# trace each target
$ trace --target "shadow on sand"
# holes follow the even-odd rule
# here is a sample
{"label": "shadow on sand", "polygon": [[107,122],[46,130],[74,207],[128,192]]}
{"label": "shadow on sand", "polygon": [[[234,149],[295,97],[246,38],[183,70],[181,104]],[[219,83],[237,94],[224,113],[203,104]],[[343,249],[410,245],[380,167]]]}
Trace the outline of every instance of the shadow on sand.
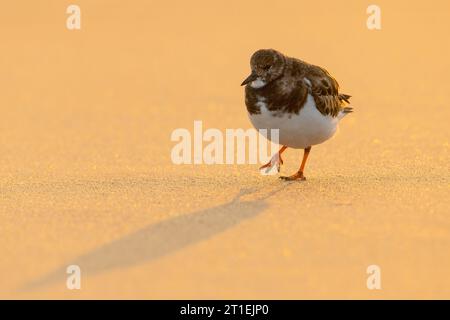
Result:
{"label": "shadow on sand", "polygon": [[103,246],[86,254],[80,256],[43,277],[22,286],[19,290],[33,290],[56,283],[65,283],[67,266],[74,264],[80,266],[83,274],[90,276],[114,269],[127,267],[154,260],[182,249],[188,246],[208,239],[238,224],[263,212],[267,207],[266,199],[285,188],[289,184],[283,184],[250,201],[240,200],[244,195],[256,195],[260,190],[251,190],[243,189],[229,202],[224,204],[166,220],[146,227]]}

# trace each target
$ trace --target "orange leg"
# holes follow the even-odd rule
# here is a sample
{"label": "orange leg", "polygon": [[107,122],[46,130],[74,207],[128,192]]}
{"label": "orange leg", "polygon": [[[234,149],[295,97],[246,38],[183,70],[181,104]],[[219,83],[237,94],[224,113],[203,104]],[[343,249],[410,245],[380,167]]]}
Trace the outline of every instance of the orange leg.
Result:
{"label": "orange leg", "polygon": [[278,167],[278,170],[279,172],[280,164],[283,164],[283,159],[282,161],[281,155],[287,148],[287,146],[282,146],[284,147],[281,147],[277,154],[275,154],[269,162],[259,168],[259,170],[261,170],[265,168],[272,167],[275,163]]}
{"label": "orange leg", "polygon": [[293,175],[288,177],[284,176],[280,177],[281,179],[289,181],[300,179],[298,180],[306,180],[305,176],[303,174],[306,162],[311,149],[311,147],[308,147],[304,149],[304,153],[301,165],[298,171],[298,172]]}

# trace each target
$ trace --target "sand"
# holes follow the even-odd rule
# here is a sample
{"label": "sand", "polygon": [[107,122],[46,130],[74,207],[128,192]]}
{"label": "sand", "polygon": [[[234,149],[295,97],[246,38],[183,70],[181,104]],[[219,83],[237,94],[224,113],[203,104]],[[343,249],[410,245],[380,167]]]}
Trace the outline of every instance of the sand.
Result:
{"label": "sand", "polygon": [[[65,28],[66,3],[44,0],[35,3],[16,1],[5,4],[0,14],[1,26],[0,93],[0,298],[219,298],[287,299],[315,298],[450,298],[450,200],[449,81],[448,2],[398,1],[376,1],[382,10],[382,31],[369,31],[366,27],[366,1],[347,1],[344,5],[329,1],[275,3],[271,1],[213,1],[173,2],[77,0],[82,12],[82,30],[70,31]],[[260,176],[256,165],[174,165],[170,159],[172,131],[177,128],[193,129],[193,120],[202,120],[205,128],[251,128],[244,106],[241,82],[249,72],[248,59],[254,50],[268,46],[327,68],[339,80],[343,92],[351,94],[355,112],[342,121],[340,131],[334,139],[312,149],[303,182],[283,183],[274,176]],[[82,269],[81,290],[66,289],[66,268],[73,263]],[[366,285],[368,265],[378,265],[381,270],[381,290],[369,290]],[[282,174],[291,174],[299,167],[300,150],[287,150]]]}

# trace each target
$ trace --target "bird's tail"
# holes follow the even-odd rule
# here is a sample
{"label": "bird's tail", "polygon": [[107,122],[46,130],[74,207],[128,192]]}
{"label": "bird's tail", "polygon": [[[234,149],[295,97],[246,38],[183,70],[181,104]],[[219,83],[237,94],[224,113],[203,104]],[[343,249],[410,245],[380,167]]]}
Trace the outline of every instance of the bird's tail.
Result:
{"label": "bird's tail", "polygon": [[[347,106],[346,106],[339,112],[338,117],[340,120],[348,114],[353,112],[353,107]],[[342,101],[340,102],[344,102],[348,104],[350,103],[349,98],[350,100],[351,96],[346,94],[340,94],[338,98]]]}
{"label": "bird's tail", "polygon": [[342,109],[342,112],[346,114],[354,112],[353,111],[353,107],[344,107],[346,108]]}
{"label": "bird's tail", "polygon": [[345,101],[346,103],[350,104],[349,100],[351,97],[350,95],[344,94],[339,94],[339,96],[338,96],[341,101]]}
{"label": "bird's tail", "polygon": [[353,108],[351,107],[344,107],[339,113],[337,117],[340,121],[343,118],[348,114],[353,112]]}

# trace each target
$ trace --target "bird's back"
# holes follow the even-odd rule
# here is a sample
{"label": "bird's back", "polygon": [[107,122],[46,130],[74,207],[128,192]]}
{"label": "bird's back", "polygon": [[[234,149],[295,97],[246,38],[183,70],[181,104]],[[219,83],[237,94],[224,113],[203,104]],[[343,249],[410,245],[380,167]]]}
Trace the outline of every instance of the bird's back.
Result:
{"label": "bird's back", "polygon": [[351,108],[345,108],[345,104],[349,102],[350,95],[339,93],[339,85],[335,78],[330,75],[328,71],[323,68],[316,66],[295,58],[285,57],[285,68],[282,76],[268,84],[265,87],[256,89],[246,85],[246,103],[247,109],[250,114],[255,114],[259,113],[262,105],[272,112],[289,113],[298,114],[305,104],[309,93],[313,98],[317,108],[321,114],[336,117],[343,112],[351,112]]}

